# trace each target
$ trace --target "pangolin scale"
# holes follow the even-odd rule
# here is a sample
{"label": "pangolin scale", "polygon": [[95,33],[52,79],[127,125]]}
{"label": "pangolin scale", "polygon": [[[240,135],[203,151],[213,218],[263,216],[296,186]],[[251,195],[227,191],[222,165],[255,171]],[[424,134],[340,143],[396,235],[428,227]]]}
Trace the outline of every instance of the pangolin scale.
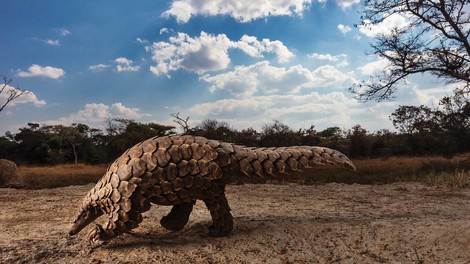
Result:
{"label": "pangolin scale", "polygon": [[311,168],[317,165],[334,164],[348,169],[355,170],[353,163],[344,155],[338,151],[323,147],[301,146],[270,148],[258,148],[241,146],[195,136],[168,136],[151,138],[137,144],[125,152],[111,164],[104,175],[83,199],[77,216],[69,232],[73,236],[104,213],[109,217],[104,227],[98,224],[88,233],[88,242],[105,241],[137,227],[142,221],[142,213],[150,209],[151,204],[172,205],[171,212],[159,221],[164,228],[174,231],[180,231],[187,223],[194,204],[197,199],[204,201],[211,215],[213,223],[209,228],[209,235],[214,236],[226,236],[232,231],[233,219],[224,193],[226,184],[236,182],[265,182],[269,177]]}

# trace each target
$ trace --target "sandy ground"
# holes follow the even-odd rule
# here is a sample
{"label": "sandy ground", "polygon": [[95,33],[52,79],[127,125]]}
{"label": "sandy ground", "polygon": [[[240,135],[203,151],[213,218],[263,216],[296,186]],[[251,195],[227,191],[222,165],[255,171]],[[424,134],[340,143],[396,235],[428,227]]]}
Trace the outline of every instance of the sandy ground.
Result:
{"label": "sandy ground", "polygon": [[28,190],[0,189],[0,263],[191,263],[414,263],[470,263],[470,189],[451,191],[441,187],[431,187],[416,183],[400,183],[387,185],[359,185],[329,184],[317,186],[303,186],[294,184],[278,185],[269,184],[229,186],[227,192],[235,222],[233,234],[227,237],[217,238],[208,237],[206,226],[210,224],[210,216],[203,203],[198,201],[186,228],[176,233],[167,231],[159,225],[159,219],[169,211],[169,207],[154,206],[144,216],[144,221],[133,233],[122,235],[106,245],[93,249],[84,240],[89,227],[73,238],[68,237],[67,230],[76,212],[77,204],[92,185],[42,190]]}

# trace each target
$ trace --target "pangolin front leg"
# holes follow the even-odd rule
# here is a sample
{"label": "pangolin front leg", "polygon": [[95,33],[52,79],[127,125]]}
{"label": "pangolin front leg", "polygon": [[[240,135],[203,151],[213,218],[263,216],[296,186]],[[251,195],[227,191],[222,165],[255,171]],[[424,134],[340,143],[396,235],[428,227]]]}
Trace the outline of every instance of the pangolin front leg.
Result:
{"label": "pangolin front leg", "polygon": [[232,231],[233,227],[233,217],[230,212],[231,210],[226,199],[224,189],[224,185],[220,185],[214,182],[211,183],[209,195],[203,199],[203,200],[207,207],[210,212],[213,222],[213,223],[209,228],[209,235],[216,237],[226,236]]}
{"label": "pangolin front leg", "polygon": [[178,231],[182,230],[187,223],[188,221],[193,208],[194,202],[190,202],[192,203],[185,203],[174,205],[171,210],[169,214],[163,217],[160,222],[163,227],[171,231]]}
{"label": "pangolin front leg", "polygon": [[[112,212],[109,216],[107,223],[103,226],[96,224],[94,228],[88,233],[87,239],[92,245],[99,241],[107,241],[121,234],[128,232],[132,229],[138,227],[139,223],[141,223],[143,219],[141,210],[135,209],[130,210],[126,213],[124,210],[120,209]],[[146,209],[142,211],[147,211]]]}

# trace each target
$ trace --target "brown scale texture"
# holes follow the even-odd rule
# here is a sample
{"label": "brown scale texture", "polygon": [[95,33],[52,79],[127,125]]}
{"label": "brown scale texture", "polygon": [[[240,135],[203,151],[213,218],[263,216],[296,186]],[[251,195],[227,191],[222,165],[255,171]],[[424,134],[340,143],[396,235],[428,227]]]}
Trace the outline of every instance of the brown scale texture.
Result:
{"label": "brown scale texture", "polygon": [[109,168],[93,189],[83,199],[79,215],[72,228],[74,234],[82,229],[76,227],[85,222],[81,217],[85,211],[95,211],[98,216],[102,214],[108,215],[108,220],[104,227],[98,224],[88,235],[89,241],[107,240],[137,227],[142,220],[142,213],[150,209],[151,203],[162,205],[173,205],[171,212],[161,220],[162,226],[173,231],[181,230],[187,222],[195,200],[203,200],[210,212],[213,222],[208,233],[213,236],[223,236],[231,233],[233,221],[229,206],[224,193],[225,185],[232,182],[247,182],[262,183],[271,177],[275,177],[283,173],[299,172],[323,164],[334,164],[348,169],[355,170],[354,166],[348,158],[338,151],[322,147],[300,146],[273,148],[259,148],[247,147],[194,136],[167,136],[152,138],[135,145],[120,156]]}

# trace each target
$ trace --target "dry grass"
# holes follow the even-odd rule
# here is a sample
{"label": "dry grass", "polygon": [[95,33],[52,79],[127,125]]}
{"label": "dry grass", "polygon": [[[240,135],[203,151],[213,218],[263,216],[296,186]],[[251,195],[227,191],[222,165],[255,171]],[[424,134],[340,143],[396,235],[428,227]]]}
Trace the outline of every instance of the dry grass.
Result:
{"label": "dry grass", "polygon": [[431,185],[445,185],[451,189],[459,189],[467,187],[470,187],[470,171],[469,171],[459,170],[461,171],[456,171],[452,173],[444,172],[437,174],[432,174],[427,176],[425,182]]}
{"label": "dry grass", "polygon": [[48,167],[38,166],[19,166],[18,171],[19,177],[25,186],[35,188],[51,188],[72,185],[78,185],[87,184],[91,182],[96,182],[103,175],[107,167],[106,165],[66,164]]}
{"label": "dry grass", "polygon": [[[446,185],[452,188],[470,187],[470,158],[461,156],[450,159],[439,157],[395,157],[384,159],[354,160],[358,171],[354,172],[331,166],[321,166],[302,174],[286,175],[279,178],[273,182],[295,182],[303,184],[321,184],[331,182],[369,184],[382,184],[395,182],[412,181],[422,182],[433,185]],[[49,188],[73,185],[87,184],[91,182],[96,182],[103,174],[106,170],[106,165],[88,165],[82,164],[74,165],[69,164],[50,167],[38,167],[20,166],[18,170],[20,178],[27,187],[36,188]]]}
{"label": "dry grass", "polygon": [[354,172],[331,166],[318,167],[310,172],[292,176],[284,176],[280,181],[293,181],[305,184],[318,184],[332,182],[367,184],[383,184],[397,182],[417,181],[432,184],[443,184],[451,181],[457,183],[459,179],[470,173],[470,158],[463,156],[451,159],[447,159],[442,157],[397,157],[361,160],[354,160],[357,170]]}

